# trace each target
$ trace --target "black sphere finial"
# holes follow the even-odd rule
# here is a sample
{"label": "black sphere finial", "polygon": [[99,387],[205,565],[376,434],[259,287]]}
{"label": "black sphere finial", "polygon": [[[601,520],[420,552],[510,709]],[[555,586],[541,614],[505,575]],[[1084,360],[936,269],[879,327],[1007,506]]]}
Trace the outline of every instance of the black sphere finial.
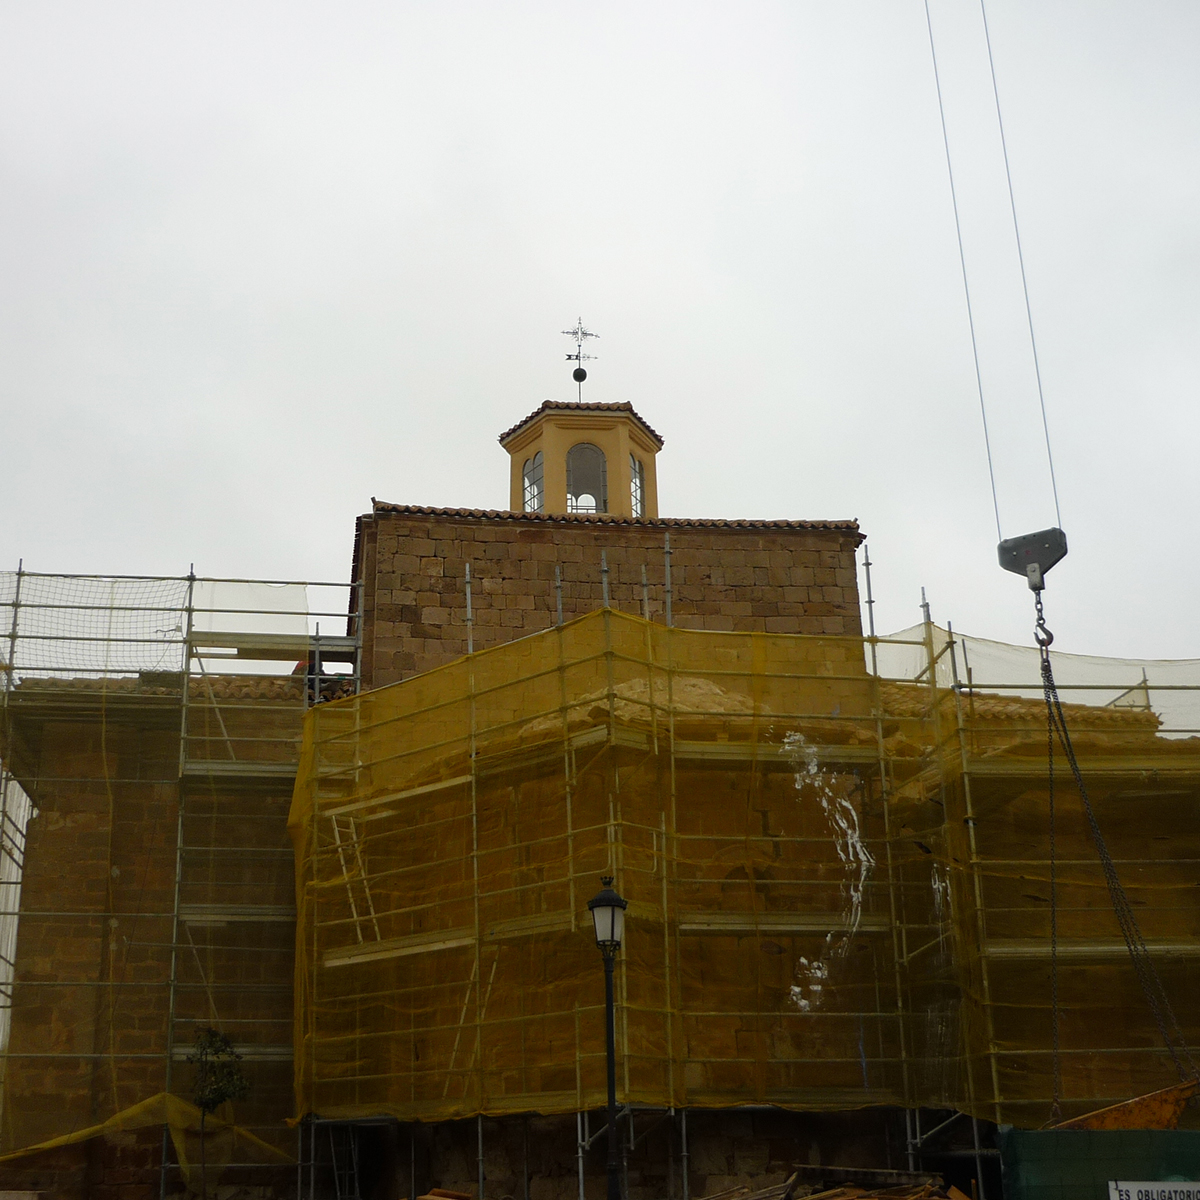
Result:
{"label": "black sphere finial", "polygon": [[582,403],[582,383],[587,379],[587,373],[583,366],[583,361],[595,357],[583,351],[583,346],[587,339],[599,336],[584,328],[581,317],[573,330],[563,330],[564,334],[572,338],[575,343],[575,353],[566,355],[567,361],[574,361],[577,365],[572,374],[573,381],[577,384],[579,402]]}

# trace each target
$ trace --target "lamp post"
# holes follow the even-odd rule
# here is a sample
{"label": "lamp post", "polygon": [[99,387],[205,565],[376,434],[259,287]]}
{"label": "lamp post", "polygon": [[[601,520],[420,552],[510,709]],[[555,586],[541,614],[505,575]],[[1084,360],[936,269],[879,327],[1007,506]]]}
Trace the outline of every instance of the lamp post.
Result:
{"label": "lamp post", "polygon": [[612,887],[613,876],[603,876],[601,891],[587,904],[594,921],[596,942],[603,958],[605,973],[606,1004],[607,1098],[607,1200],[621,1200],[617,1126],[614,1002],[614,961],[622,941],[627,903]]}

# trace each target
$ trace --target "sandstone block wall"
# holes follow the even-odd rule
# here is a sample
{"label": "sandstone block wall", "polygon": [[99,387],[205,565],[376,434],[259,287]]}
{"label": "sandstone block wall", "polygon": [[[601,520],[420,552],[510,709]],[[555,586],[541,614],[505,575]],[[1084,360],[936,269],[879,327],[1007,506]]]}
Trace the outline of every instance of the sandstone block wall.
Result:
{"label": "sandstone block wall", "polygon": [[[252,1093],[235,1108],[237,1121],[291,1152],[297,1136],[283,1124],[292,1113],[291,1061],[278,1052],[292,1041],[294,871],[286,823],[292,784],[288,774],[229,778],[195,775],[180,783],[180,698],[136,692],[127,681],[106,697],[64,686],[20,692],[9,714],[4,747],[38,810],[28,823],[16,955],[11,1028],[0,1107],[0,1151],[18,1149],[95,1124],[165,1089],[170,1025],[177,843],[182,832],[174,1019],[176,1054],[171,1090],[189,1097],[193,1070],[183,1061],[197,1027],[214,1023],[241,1047]],[[265,762],[293,763],[301,715],[299,683],[212,676],[192,690],[191,750],[221,763],[234,748],[250,768]],[[0,1164],[0,1191],[28,1190],[63,1199],[148,1200],[160,1194],[161,1129],[115,1135]],[[285,1194],[294,1187],[295,1169],[251,1167],[240,1172],[255,1196]],[[168,1169],[168,1194],[182,1190],[180,1172]],[[234,1169],[220,1179],[227,1191],[239,1174]]]}
{"label": "sandstone block wall", "polygon": [[[51,720],[39,725],[29,743],[37,758],[28,765],[28,789],[39,809],[27,827],[11,1028],[5,1074],[2,1145],[8,1150],[89,1125],[164,1088],[170,954],[161,947],[171,939],[178,788],[168,777],[177,762],[177,733],[121,721]],[[0,1167],[0,1187],[26,1189],[56,1196],[103,1196],[107,1176],[96,1166],[112,1149],[90,1142]],[[129,1135],[120,1151],[120,1172],[157,1180],[158,1137]]]}
{"label": "sandstone block wall", "polygon": [[557,620],[556,566],[560,577],[564,621],[597,609],[603,604],[602,559],[607,559],[610,606],[641,614],[644,569],[650,619],[663,622],[666,608],[665,540],[670,534],[672,622],[682,628],[860,636],[861,626],[854,553],[862,538],[855,522],[737,522],[623,519],[425,509],[378,504],[359,520],[355,557],[355,577],[362,580],[363,685],[376,688],[441,665],[467,652],[466,566],[471,568],[474,647],[478,650],[550,627]]}

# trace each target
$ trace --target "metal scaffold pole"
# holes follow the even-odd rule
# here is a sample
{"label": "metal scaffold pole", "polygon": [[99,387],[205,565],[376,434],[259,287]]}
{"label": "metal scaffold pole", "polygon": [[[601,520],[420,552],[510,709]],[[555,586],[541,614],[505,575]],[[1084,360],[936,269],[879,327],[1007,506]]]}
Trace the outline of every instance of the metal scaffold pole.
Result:
{"label": "metal scaffold pole", "polygon": [[[307,628],[311,612],[304,583],[174,577],[26,573],[22,564],[4,583],[0,663],[3,762],[0,766],[0,1048],[10,1116],[53,1078],[67,1136],[77,1134],[94,1119],[121,1123],[130,1109],[163,1093],[187,1100],[191,1073],[182,1065],[194,1029],[227,1032],[254,1082],[254,1099],[240,1110],[281,1157],[229,1162],[231,1168],[284,1171],[284,1148],[296,1144],[281,1106],[260,1083],[292,1055],[293,852],[287,841],[286,814],[294,782],[305,697],[314,672],[326,679],[327,657],[358,666],[357,637],[311,639]],[[171,1105],[152,1135],[158,1160],[144,1165],[144,1183],[164,1197],[177,1189],[180,1164],[172,1148],[189,1119]],[[33,884],[18,895],[11,871],[19,862],[25,783],[45,814],[83,812],[84,818],[42,822],[31,859]],[[5,1045],[9,929],[23,929],[14,996],[22,1017]],[[80,1044],[56,1050],[49,1025],[64,1012],[93,1012]],[[48,977],[32,978],[27,957],[40,942],[54,965]],[[66,898],[49,891],[65,877],[78,884]]]}
{"label": "metal scaffold pole", "polygon": [[[192,565],[188,574],[183,626],[178,773],[176,792],[177,814],[171,936],[169,959],[165,1078],[164,1089],[169,1095],[172,1089],[180,938],[180,909],[184,848],[184,782],[188,751],[188,710],[196,576]],[[163,1128],[160,1180],[160,1200],[165,1200],[170,1153],[169,1127]]]}
{"label": "metal scaffold pole", "polygon": [[9,650],[7,661],[4,665],[5,673],[4,704],[7,708],[10,694],[15,686],[15,678],[18,625],[22,586],[24,575],[22,558],[19,562],[15,583],[12,614],[9,635]]}

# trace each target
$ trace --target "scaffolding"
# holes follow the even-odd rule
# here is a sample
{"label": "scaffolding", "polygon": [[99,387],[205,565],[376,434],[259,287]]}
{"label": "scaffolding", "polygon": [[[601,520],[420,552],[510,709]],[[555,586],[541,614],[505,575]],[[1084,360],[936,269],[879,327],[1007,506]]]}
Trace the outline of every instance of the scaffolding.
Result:
{"label": "scaffolding", "polygon": [[[1051,1103],[1045,711],[1039,698],[1035,651],[1018,653],[1012,680],[980,678],[988,644],[951,636],[929,623],[891,639],[703,632],[670,628],[608,609],[309,714],[291,822],[298,867],[297,1111],[337,1121],[387,1114],[406,1122],[590,1111],[604,1106],[601,976],[584,905],[608,872],[630,904],[618,975],[618,1084],[623,1105],[672,1111],[760,1104],[807,1112],[877,1105],[949,1110],[1030,1126],[1046,1121]],[[1168,725],[1145,697],[1186,695],[1193,708],[1200,670],[1163,687],[1109,659],[1107,683],[1075,683],[1066,663],[1060,675],[1078,751],[1102,823],[1160,972],[1193,1043],[1200,1021],[1184,1001],[1200,943],[1200,837],[1193,819],[1200,779],[1197,730]],[[1137,987],[1077,805],[1065,791],[1058,830],[1064,1111],[1077,1113],[1170,1083],[1170,1064]]]}
{"label": "scaffolding", "polygon": [[[20,571],[0,575],[0,636],[4,642],[0,759],[4,772],[0,875],[8,899],[0,927],[0,957],[11,943],[13,982],[10,1035],[4,1048],[4,1099],[0,1143],[5,1152],[69,1134],[139,1106],[158,1093],[191,1094],[190,1055],[198,1029],[211,1025],[233,1039],[251,1088],[238,1107],[238,1124],[251,1136],[224,1148],[225,1177],[260,1183],[281,1169],[275,1155],[254,1153],[254,1135],[294,1158],[297,1134],[291,1129],[292,985],[295,928],[291,853],[285,826],[305,709],[358,688],[358,632],[326,634],[353,611],[347,585],[219,579],[44,575]],[[163,1195],[181,1187],[183,1131],[145,1134],[140,1170],[151,1160]],[[87,1158],[61,1159],[78,1173]]]}
{"label": "scaffolding", "polygon": [[[195,1030],[211,1024],[233,1038],[252,1084],[221,1162],[224,1181],[296,1186],[252,1138],[297,1159],[302,1189],[356,1190],[362,1129],[463,1119],[488,1121],[557,1113],[576,1123],[580,1177],[605,1098],[601,976],[585,904],[609,870],[632,905],[618,976],[619,1083],[626,1143],[669,1133],[681,1156],[671,1195],[687,1194],[687,1113],[748,1105],[805,1112],[891,1105],[910,1113],[910,1163],[932,1152],[922,1108],[1036,1126],[1048,1117],[1052,1084],[1045,728],[1035,652],[959,636],[926,622],[892,638],[717,633],[672,628],[607,608],[373,692],[358,693],[359,630],[352,586],[211,579],[0,574],[0,1035],[5,1029],[0,1151],[91,1129],[166,1092],[187,1098]],[[1200,949],[1200,665],[1055,657],[1055,668],[1092,798],[1158,970],[1193,1043],[1200,1017],[1184,1003]],[[1171,1083],[1169,1061],[1139,994],[1077,803],[1060,793],[1058,900],[1064,1110],[1070,1115]],[[180,1130],[146,1130],[132,1147],[118,1140],[54,1160],[77,1175],[90,1162],[151,1165],[164,1196],[188,1180]]]}

